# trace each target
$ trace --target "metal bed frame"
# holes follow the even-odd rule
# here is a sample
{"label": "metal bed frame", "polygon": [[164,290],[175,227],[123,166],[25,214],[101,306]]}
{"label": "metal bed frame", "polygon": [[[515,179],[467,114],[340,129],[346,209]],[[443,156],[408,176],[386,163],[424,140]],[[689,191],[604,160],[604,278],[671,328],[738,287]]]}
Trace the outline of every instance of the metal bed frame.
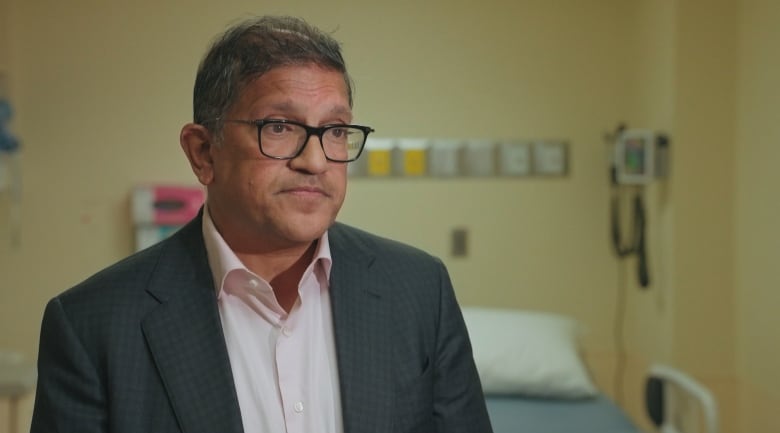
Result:
{"label": "metal bed frame", "polygon": [[647,412],[649,417],[660,433],[719,433],[717,402],[711,392],[707,388],[687,374],[671,366],[659,364],[655,364],[650,367],[645,386],[645,399]]}

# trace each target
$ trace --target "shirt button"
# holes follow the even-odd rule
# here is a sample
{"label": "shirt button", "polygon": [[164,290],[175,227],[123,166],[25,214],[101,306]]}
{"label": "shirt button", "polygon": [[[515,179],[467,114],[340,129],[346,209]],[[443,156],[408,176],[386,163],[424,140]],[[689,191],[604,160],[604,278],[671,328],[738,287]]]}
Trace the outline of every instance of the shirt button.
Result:
{"label": "shirt button", "polygon": [[[283,335],[287,337],[288,337],[292,334],[292,330],[289,328],[285,326],[283,326],[281,330]],[[297,405],[296,406],[297,408]]]}
{"label": "shirt button", "polygon": [[304,409],[304,407],[303,402],[299,402],[301,401],[294,403],[294,411],[297,413],[302,413]]}
{"label": "shirt button", "polygon": [[253,278],[247,281],[247,288],[253,289],[258,287],[259,286],[259,282],[255,279]]}

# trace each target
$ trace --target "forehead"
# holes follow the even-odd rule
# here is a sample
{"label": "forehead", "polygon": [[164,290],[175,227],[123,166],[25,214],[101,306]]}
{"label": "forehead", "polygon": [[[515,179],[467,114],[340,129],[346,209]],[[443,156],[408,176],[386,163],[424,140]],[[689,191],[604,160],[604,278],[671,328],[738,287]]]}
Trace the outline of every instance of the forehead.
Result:
{"label": "forehead", "polygon": [[283,66],[277,67],[252,80],[247,84],[246,89],[250,92],[254,91],[256,97],[262,97],[267,95],[286,94],[296,94],[300,96],[341,96],[346,100],[348,96],[347,85],[343,74],[336,70],[315,65],[299,65],[297,66]]}
{"label": "forehead", "polygon": [[248,100],[270,102],[278,102],[283,99],[291,103],[295,100],[304,99],[310,102],[326,102],[339,105],[348,110],[350,109],[349,92],[345,75],[337,70],[312,64],[305,65],[281,66],[272,69],[248,82],[242,90],[239,100]]}

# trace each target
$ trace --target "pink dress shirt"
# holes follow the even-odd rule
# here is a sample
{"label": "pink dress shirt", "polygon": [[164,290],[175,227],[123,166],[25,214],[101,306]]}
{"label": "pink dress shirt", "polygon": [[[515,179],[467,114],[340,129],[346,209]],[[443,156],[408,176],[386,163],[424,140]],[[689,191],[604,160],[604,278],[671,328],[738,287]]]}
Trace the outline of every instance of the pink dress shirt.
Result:
{"label": "pink dress shirt", "polygon": [[343,429],[330,300],[328,291],[331,260],[327,231],[319,240],[314,259],[305,271],[299,284],[299,297],[288,315],[279,304],[269,283],[247,269],[229,247],[216,229],[206,207],[204,207],[203,232],[209,262],[218,296],[218,304],[240,408],[245,433],[342,433]]}

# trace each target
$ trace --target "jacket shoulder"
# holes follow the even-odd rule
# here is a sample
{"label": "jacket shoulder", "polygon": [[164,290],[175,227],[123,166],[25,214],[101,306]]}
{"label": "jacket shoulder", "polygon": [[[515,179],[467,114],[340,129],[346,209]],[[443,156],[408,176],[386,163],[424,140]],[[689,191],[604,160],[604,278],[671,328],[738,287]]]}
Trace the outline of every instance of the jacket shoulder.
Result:
{"label": "jacket shoulder", "polygon": [[186,263],[193,263],[201,259],[197,255],[205,255],[205,249],[202,245],[202,237],[199,224],[190,223],[168,238],[148,248],[130,255],[106,267],[56,296],[64,306],[83,304],[93,305],[101,303],[120,303],[142,295],[153,279],[166,275],[176,275],[176,267],[189,267]]}
{"label": "jacket shoulder", "polygon": [[335,223],[329,231],[329,238],[331,243],[331,247],[335,246],[339,249],[348,248],[352,250],[359,250],[363,252],[369,252],[379,256],[407,257],[411,260],[428,262],[429,261],[439,261],[439,259],[417,247],[395,240],[384,237],[371,233],[359,228],[342,223]]}

